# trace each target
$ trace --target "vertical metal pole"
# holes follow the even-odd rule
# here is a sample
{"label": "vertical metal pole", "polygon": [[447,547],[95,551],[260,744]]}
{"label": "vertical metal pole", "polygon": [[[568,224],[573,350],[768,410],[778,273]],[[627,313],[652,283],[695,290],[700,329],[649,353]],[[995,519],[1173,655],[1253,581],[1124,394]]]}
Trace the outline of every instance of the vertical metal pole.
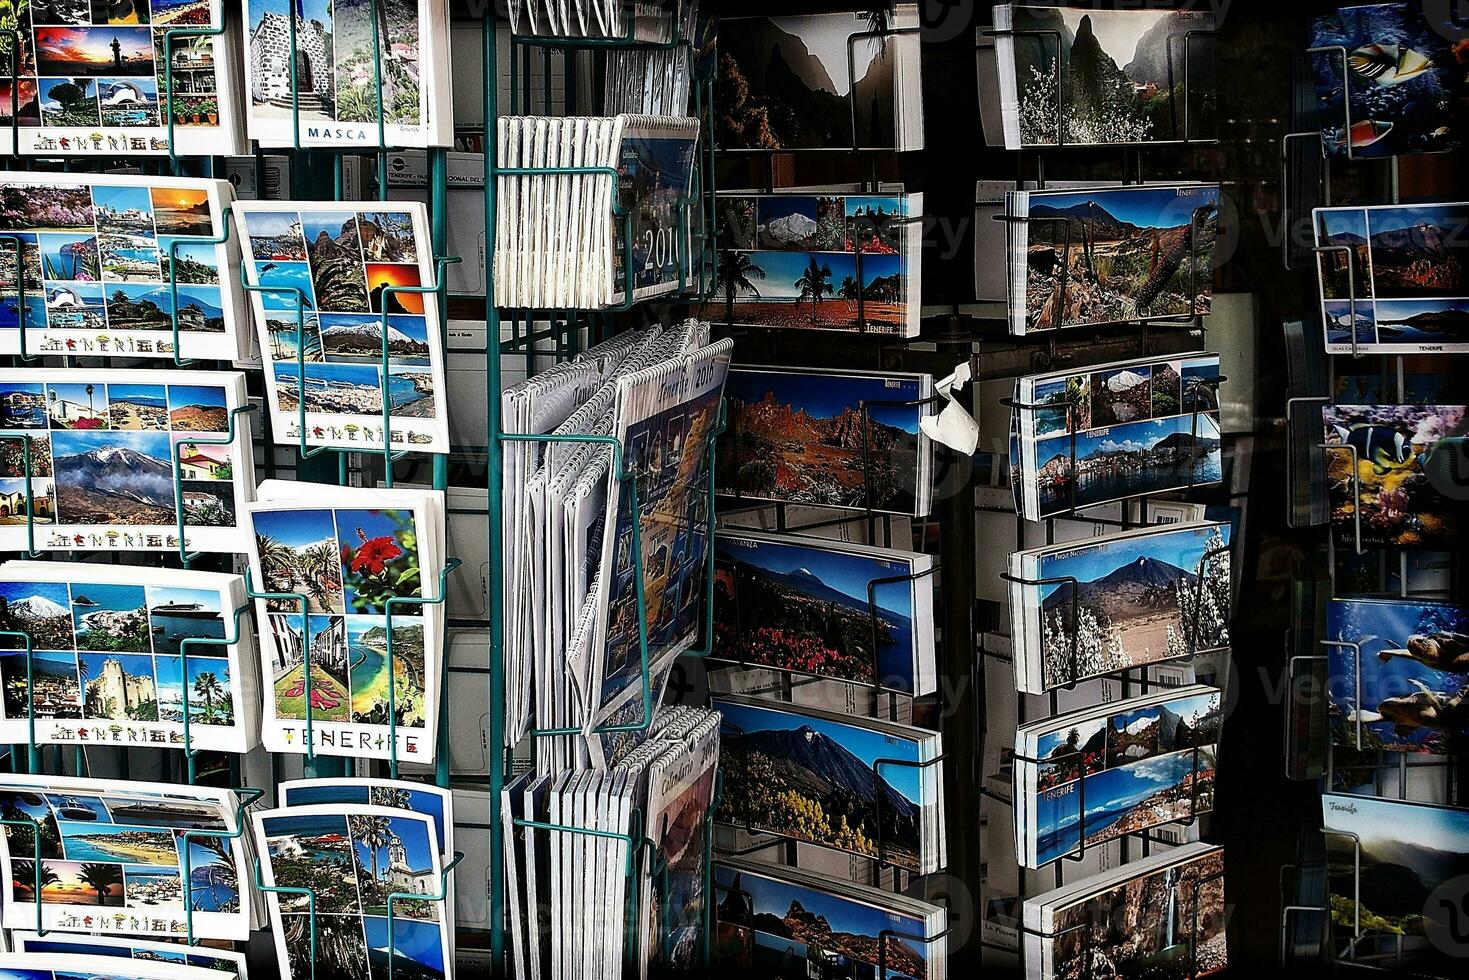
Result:
{"label": "vertical metal pole", "polygon": [[[440,277],[447,277],[447,267],[438,265],[437,259],[447,254],[447,226],[448,200],[447,173],[447,151],[442,148],[428,149],[431,213],[431,239],[436,268]],[[444,617],[444,641],[441,645],[443,660],[440,666],[440,674],[442,679],[438,723],[438,746],[447,747],[449,743],[447,612]],[[442,453],[432,455],[432,487],[437,490],[447,490],[448,454]],[[438,753],[435,770],[435,783],[447,788],[450,776],[449,753],[446,748]],[[447,288],[438,297],[438,328],[441,338],[441,347],[447,348]]]}

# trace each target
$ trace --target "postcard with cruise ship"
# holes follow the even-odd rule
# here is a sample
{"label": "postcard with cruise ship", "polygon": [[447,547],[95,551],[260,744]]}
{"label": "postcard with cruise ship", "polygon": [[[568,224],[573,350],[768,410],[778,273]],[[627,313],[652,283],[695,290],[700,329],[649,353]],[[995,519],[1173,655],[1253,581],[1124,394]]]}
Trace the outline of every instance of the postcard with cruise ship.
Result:
{"label": "postcard with cruise ship", "polygon": [[[246,604],[243,580],[237,575],[91,563],[9,561],[0,567],[0,630],[30,637],[31,654],[27,657],[24,640],[9,634],[0,639],[0,741],[23,744],[32,740],[30,707],[34,705],[34,740],[37,744],[122,745],[236,752],[250,751],[258,728],[253,636],[237,631],[233,612]],[[189,718],[187,737],[182,719]]]}
{"label": "postcard with cruise ship", "polygon": [[449,448],[447,409],[439,394],[445,390],[439,295],[429,290],[437,280],[425,205],[414,201],[375,205],[311,202],[236,202],[234,211],[246,258],[244,270],[265,369],[266,393],[277,443],[294,446],[328,446],[359,451],[391,448],[444,454]]}
{"label": "postcard with cruise ship", "polygon": [[42,775],[6,774],[0,784],[0,815],[35,826],[11,825],[0,839],[0,870],[9,884],[2,919],[6,928],[118,935],[184,937],[188,927],[185,907],[191,908],[193,933],[198,939],[245,940],[257,921],[250,897],[249,874],[243,842],[237,835],[239,802],[233,791],[200,787]]}

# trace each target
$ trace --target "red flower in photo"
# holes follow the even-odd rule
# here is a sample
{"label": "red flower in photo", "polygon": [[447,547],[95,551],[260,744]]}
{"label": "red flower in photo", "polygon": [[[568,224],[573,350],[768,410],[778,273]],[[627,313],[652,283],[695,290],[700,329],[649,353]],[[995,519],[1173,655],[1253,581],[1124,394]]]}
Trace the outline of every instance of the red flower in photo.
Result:
{"label": "red flower in photo", "polygon": [[384,570],[386,563],[400,556],[402,551],[392,536],[382,536],[367,540],[358,548],[351,561],[350,569],[353,574],[360,574],[365,570],[368,575],[380,575]]}

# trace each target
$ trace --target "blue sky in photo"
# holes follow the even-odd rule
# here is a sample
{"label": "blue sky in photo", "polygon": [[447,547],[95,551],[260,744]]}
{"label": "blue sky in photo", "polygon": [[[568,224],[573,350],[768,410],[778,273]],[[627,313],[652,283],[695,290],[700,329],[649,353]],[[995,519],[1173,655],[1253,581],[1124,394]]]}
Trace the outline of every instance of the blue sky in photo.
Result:
{"label": "blue sky in photo", "polygon": [[[1469,852],[1469,810],[1361,796],[1323,795],[1324,824],[1329,828],[1347,830],[1358,835],[1365,850],[1379,843],[1408,843],[1429,850],[1461,854]],[[1334,802],[1339,805],[1355,805],[1355,814],[1335,812],[1330,805]]]}
{"label": "blue sky in photo", "polygon": [[202,699],[192,693],[192,687],[196,680],[204,673],[213,673],[222,686],[228,690],[230,679],[229,667],[227,658],[199,656],[191,650],[188,663],[188,680],[191,690],[191,704],[197,706],[202,704]]}
{"label": "blue sky in photo", "polygon": [[78,654],[79,661],[87,666],[89,680],[100,677],[106,660],[117,660],[126,675],[153,678],[153,658],[147,654],[126,654],[109,651],[104,653],[100,652],[82,652]]}
{"label": "blue sky in photo", "polygon": [[1368,223],[1373,236],[1388,231],[1402,230],[1424,224],[1443,227],[1457,232],[1457,238],[1452,243],[1461,248],[1465,247],[1464,235],[1469,229],[1469,207],[1458,205],[1411,205],[1398,207],[1373,209],[1367,212]]}
{"label": "blue sky in photo", "polygon": [[[165,312],[172,310],[174,288],[166,281],[162,283],[106,283],[106,293],[110,297],[120,290],[134,301],[145,299],[152,302]],[[209,315],[222,316],[220,305],[220,287],[216,285],[202,285],[178,283],[176,289],[180,308],[191,304],[198,305]]]}
{"label": "blue sky in photo", "polygon": [[[903,570],[875,559],[854,555],[841,554],[813,547],[803,547],[793,542],[789,544],[764,541],[745,543],[733,537],[716,536],[716,549],[720,556],[727,555],[757,567],[780,573],[804,569],[812,573],[822,584],[851,596],[864,606],[867,602],[867,586],[870,581],[902,574]],[[879,608],[898,611],[905,618],[910,615],[910,587],[905,582],[876,587],[876,598]]]}
{"label": "blue sky in photo", "polygon": [[6,790],[0,790],[0,800],[4,800],[14,805],[27,815],[39,821],[46,818],[55,817],[49,806],[39,797],[30,791],[22,792]]}
{"label": "blue sky in photo", "polygon": [[222,408],[226,406],[226,393],[224,388],[216,386],[191,386],[170,384],[169,389],[169,402],[171,410],[191,406],[198,406]]}
{"label": "blue sky in photo", "polygon": [[[408,959],[440,973],[444,973],[443,952],[439,926],[435,923],[404,918],[394,917],[391,946],[396,956]],[[384,950],[388,948],[389,939],[387,917],[365,916],[363,920],[366,944],[370,950]]]}
{"label": "blue sky in photo", "polygon": [[268,535],[280,543],[293,548],[302,547],[327,539],[335,540],[335,527],[330,509],[303,509],[297,510],[255,512],[252,516],[255,533]]}
{"label": "blue sky in photo", "polygon": [[304,238],[309,243],[314,242],[321,233],[325,232],[329,238],[335,240],[342,233],[343,225],[355,219],[355,212],[349,211],[315,212],[302,212],[300,216]]}
{"label": "blue sky in photo", "polygon": [[[59,85],[73,82],[81,88],[86,96],[95,97],[97,93],[96,83],[94,79],[84,77],[51,79],[42,78],[39,83],[41,100],[45,102],[50,101],[50,95],[53,89]],[[59,107],[60,103],[52,101],[52,105]]]}
{"label": "blue sky in photo", "polygon": [[18,392],[23,393],[44,395],[44,384],[37,382],[0,382],[0,396]]}
{"label": "blue sky in photo", "polygon": [[[431,868],[437,851],[437,845],[433,840],[429,826],[425,821],[408,816],[389,818],[390,829],[399,839],[403,845],[408,865],[415,871]],[[353,845],[366,867],[370,870],[372,865],[371,850],[354,837]],[[380,872],[387,867],[387,845],[382,845],[378,850]]]}
{"label": "blue sky in photo", "polygon": [[[1143,557],[1149,557],[1196,574],[1214,527],[1198,529],[1177,530],[1129,539],[1116,540],[1087,547],[1082,552],[1065,555],[1042,556],[1039,565],[1037,579],[1070,576],[1082,583],[1094,581]],[[1043,597],[1049,596],[1062,586],[1058,584],[1039,587]],[[1230,541],[1230,526],[1220,525],[1225,545]],[[1222,555],[1213,561],[1225,560]]]}
{"label": "blue sky in photo", "polygon": [[1192,413],[1163,419],[1149,420],[1112,426],[1109,430],[1096,430],[1107,434],[1078,433],[1076,452],[1077,458],[1082,460],[1096,451],[1138,450],[1152,447],[1170,435],[1196,433],[1199,438],[1218,440],[1219,432],[1214,417],[1200,412],[1196,430]]}
{"label": "blue sky in photo", "polygon": [[[332,381],[343,384],[380,388],[378,367],[372,364],[307,363],[306,367],[308,380]],[[293,384],[297,375],[294,364],[285,372]],[[278,379],[282,376],[282,372],[279,368],[277,374]]]}
{"label": "blue sky in photo", "polygon": [[1170,228],[1188,225],[1195,209],[1211,202],[1218,203],[1218,187],[1191,188],[1181,192],[1174,188],[1133,188],[1095,188],[1073,193],[1049,193],[1031,192],[1030,203],[1032,210],[1041,206],[1065,209],[1094,202],[1116,218],[1142,228]]}
{"label": "blue sky in photo", "polygon": [[114,384],[107,385],[110,402],[128,402],[163,409],[167,408],[167,397],[165,385]]}
{"label": "blue sky in photo", "polygon": [[[1390,323],[1396,320],[1406,320],[1420,313],[1456,310],[1469,310],[1469,299],[1401,299],[1397,300],[1380,300],[1376,302],[1377,321],[1381,323]],[[1359,300],[1359,313],[1364,304]],[[1369,314],[1371,304],[1367,304]]]}
{"label": "blue sky in photo", "polygon": [[147,213],[153,212],[149,187],[117,186],[93,186],[92,191],[93,199],[96,206],[118,211],[131,210],[141,210]]}
{"label": "blue sky in photo", "polygon": [[[255,261],[254,266],[255,280],[260,285],[274,288],[254,294],[261,296],[265,309],[295,311],[300,304],[304,309],[314,309],[315,305],[311,275],[308,262],[268,261]],[[298,298],[297,289],[301,294]]]}
{"label": "blue sky in photo", "polygon": [[[713,704],[722,714],[731,727],[724,737],[732,747],[737,746],[741,733],[750,734],[766,731],[792,731],[807,727],[830,738],[867,765],[882,758],[919,761],[917,743],[891,739],[886,735],[852,725],[802,715],[797,712],[730,703],[715,698]],[[911,801],[922,803],[921,786],[923,770],[904,765],[885,765],[880,773],[889,784]],[[928,770],[937,776],[937,768]]]}
{"label": "blue sky in photo", "polygon": [[0,594],[8,603],[38,595],[65,608],[71,603],[67,584],[17,581],[0,582]]}
{"label": "blue sky in photo", "polygon": [[168,432],[89,430],[68,431],[56,430],[51,433],[53,459],[58,460],[67,456],[85,453],[104,448],[122,446],[170,465],[172,457]]}
{"label": "blue sky in photo", "polygon": [[906,214],[905,199],[894,196],[855,195],[845,197],[845,212],[848,217],[852,216],[858,211],[864,209],[876,210],[880,209],[889,214],[895,213]]}
{"label": "blue sky in photo", "polygon": [[817,200],[816,196],[794,195],[778,195],[758,198],[757,211],[757,221],[763,225],[793,214],[801,214],[813,220],[816,220]]}
{"label": "blue sky in photo", "polygon": [[252,238],[272,238],[294,234],[298,231],[299,213],[292,211],[254,211],[244,214],[247,233]]}
{"label": "blue sky in photo", "polygon": [[1043,761],[1067,742],[1069,731],[1074,727],[1079,733],[1078,746],[1085,745],[1089,739],[1106,726],[1106,719],[1096,719],[1069,725],[1064,729],[1038,736],[1036,758]]}
{"label": "blue sky in photo", "polygon": [[[864,253],[862,257],[862,286],[868,286],[877,278],[902,274],[904,258],[898,254],[886,254]],[[851,274],[855,274],[855,255],[852,259]],[[836,285],[840,285],[840,277],[834,277]],[[837,270],[833,265],[834,274]],[[848,274],[844,269],[843,275]]]}
{"label": "blue sky in photo", "polygon": [[108,407],[107,387],[103,384],[93,384],[91,395],[87,391],[88,384],[82,383],[47,383],[48,392],[47,396],[48,406],[54,395],[56,400],[69,402],[85,407],[90,403],[95,414],[105,414]]}
{"label": "blue sky in photo", "polygon": [[[78,617],[91,612],[107,610],[114,611],[124,611],[140,609],[146,606],[145,590],[142,586],[89,583],[84,584],[78,583],[75,588],[75,610]],[[84,596],[91,603],[84,603],[80,601]]]}
{"label": "blue sky in photo", "polygon": [[[1318,217],[1322,239],[1348,233],[1367,239],[1366,213],[1359,209],[1343,209],[1320,212]],[[1338,258],[1344,253],[1337,253]]]}
{"label": "blue sky in photo", "polygon": [[[782,881],[747,870],[716,865],[716,882],[727,887],[738,873],[742,889],[749,894],[756,914],[767,913],[782,919],[794,901],[812,914],[824,917],[834,932],[847,932],[875,939],[882,930],[892,929],[916,935],[923,935],[923,922],[904,916],[891,916],[882,910],[834,895],[828,892]],[[716,889],[716,902],[722,901],[726,892]]]}
{"label": "blue sky in photo", "polygon": [[[791,405],[819,418],[834,418],[847,408],[857,410],[860,401],[916,401],[920,397],[918,379],[901,378],[891,388],[885,379],[859,376],[758,372],[734,368],[729,373],[725,394],[730,400],[759,401],[770,391],[778,403]],[[895,407],[875,405],[868,412],[872,419],[914,434],[918,432],[921,407]]]}
{"label": "blue sky in photo", "polygon": [[345,814],[329,814],[303,815],[299,813],[287,813],[282,815],[266,817],[261,822],[262,828],[268,841],[273,838],[288,836],[314,837],[326,834],[347,835]]}
{"label": "blue sky in photo", "polygon": [[208,265],[217,271],[216,246],[207,241],[192,237],[183,237],[165,236],[158,239],[160,253],[165,257],[175,253],[182,259],[187,258]]}
{"label": "blue sky in photo", "polygon": [[[182,700],[182,657],[155,657],[155,674],[160,695],[165,691],[172,692],[175,700]],[[197,660],[191,649],[190,654],[190,664],[191,670]]]}

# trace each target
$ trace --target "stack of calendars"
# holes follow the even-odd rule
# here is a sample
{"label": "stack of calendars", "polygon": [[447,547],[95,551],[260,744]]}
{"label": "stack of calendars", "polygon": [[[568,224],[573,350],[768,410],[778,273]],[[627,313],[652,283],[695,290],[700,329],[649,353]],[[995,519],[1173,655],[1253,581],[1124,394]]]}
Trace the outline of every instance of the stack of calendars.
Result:
{"label": "stack of calendars", "polygon": [[1020,692],[1039,694],[1098,676],[1185,658],[1227,646],[1231,603],[1230,525],[1203,522],[1146,528],[1073,544],[1053,545],[1011,554],[1009,591],[1016,686]]}
{"label": "stack of calendars", "polygon": [[0,807],[9,822],[0,838],[0,873],[7,884],[3,904],[3,926],[40,933],[71,932],[178,938],[191,926],[196,939],[243,941],[264,924],[261,906],[252,893],[253,852],[242,832],[242,802],[234,791],[170,784],[43,775],[6,774],[0,777]]}
{"label": "stack of calendars", "polygon": [[677,37],[688,38],[689,34],[674,35],[675,25],[684,15],[678,13],[680,7],[698,9],[696,0],[678,0],[674,3],[651,2],[647,0],[575,0],[574,5],[565,0],[509,0],[508,13],[511,30],[517,34],[535,37],[587,38],[650,44],[667,44]]}
{"label": "stack of calendars", "polygon": [[1195,843],[1182,845],[1025,900],[1023,914],[1025,963],[1029,980],[1098,976],[1104,968],[1120,976],[1147,975],[1151,964],[1173,964],[1163,976],[1203,977],[1223,971],[1227,965],[1223,848]]}
{"label": "stack of calendars", "polygon": [[[625,113],[631,115],[680,116],[690,115],[689,94],[694,55],[692,47],[678,42],[666,47],[615,47],[608,49],[603,114],[611,116]],[[655,30],[671,36],[661,39],[660,43],[692,39],[698,47],[696,34],[700,24],[699,0],[680,0],[669,9],[667,4],[642,4],[649,16],[661,16],[669,26],[660,25]],[[642,27],[647,18],[640,9],[634,31],[640,33],[651,33]]]}
{"label": "stack of calendars", "polygon": [[1213,291],[1221,189],[1217,184],[1184,183],[1061,191],[1017,191],[1006,193],[1006,219],[1009,225],[1008,292],[1010,331],[1017,335],[1076,327],[1126,323],[1142,319],[1187,320],[1209,313]]}
{"label": "stack of calendars", "polygon": [[1016,851],[1024,868],[1037,868],[1113,839],[1176,821],[1188,821],[1212,809],[1216,753],[1222,718],[1222,692],[1205,686],[1190,686],[1086,709],[1021,726],[1016,733],[1014,784]]}
{"label": "stack of calendars", "polygon": [[252,534],[248,552],[264,685],[272,692],[265,705],[261,740],[269,751],[346,756],[432,763],[436,748],[443,655],[444,493],[418,489],[368,489],[266,480],[244,516]]}
{"label": "stack of calendars", "polygon": [[500,117],[497,130],[499,166],[504,170],[572,169],[572,173],[501,173],[498,178],[493,292],[500,307],[597,309],[636,302],[691,287],[697,278],[692,262],[694,167],[700,122],[690,117],[618,115],[610,117]]}
{"label": "stack of calendars", "polygon": [[[720,715],[707,710],[683,708],[659,712],[652,720],[647,740],[607,768],[524,774],[503,789],[504,854],[511,920],[511,947],[517,979],[556,977],[581,980],[677,974],[695,967],[704,935],[706,908],[711,898],[704,891],[707,823],[720,756]],[[555,825],[550,830],[528,824]]]}

